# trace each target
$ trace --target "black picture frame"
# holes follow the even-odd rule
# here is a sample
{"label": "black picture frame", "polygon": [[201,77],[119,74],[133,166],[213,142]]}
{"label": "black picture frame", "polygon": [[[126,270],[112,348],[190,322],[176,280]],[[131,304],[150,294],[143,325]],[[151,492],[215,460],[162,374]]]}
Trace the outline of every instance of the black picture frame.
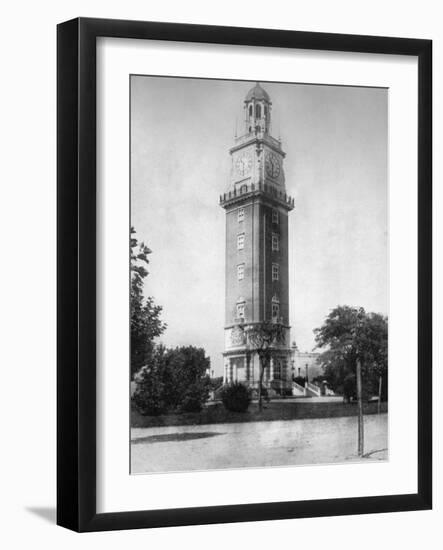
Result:
{"label": "black picture frame", "polygon": [[[79,532],[296,518],[430,509],[432,505],[432,210],[432,148],[432,42],[428,40],[259,29],[100,19],[79,18],[57,25],[57,58],[57,167],[58,197],[57,206],[58,252],[57,399],[57,524]],[[418,394],[418,490],[415,494],[237,505],[111,513],[96,513],[96,232],[96,41],[97,37],[106,37],[287,48],[416,56],[418,60]]]}

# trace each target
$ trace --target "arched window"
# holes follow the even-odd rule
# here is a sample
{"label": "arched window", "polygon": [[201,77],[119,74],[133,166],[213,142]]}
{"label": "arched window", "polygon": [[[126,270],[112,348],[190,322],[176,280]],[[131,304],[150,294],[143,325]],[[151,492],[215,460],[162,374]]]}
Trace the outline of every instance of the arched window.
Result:
{"label": "arched window", "polygon": [[256,113],[255,114],[256,118],[261,118],[261,106],[258,104],[257,104],[255,109]]}
{"label": "arched window", "polygon": [[267,117],[267,106],[264,106],[264,116]]}
{"label": "arched window", "polygon": [[252,117],[253,113],[253,108],[251,104],[249,107],[249,116]]}

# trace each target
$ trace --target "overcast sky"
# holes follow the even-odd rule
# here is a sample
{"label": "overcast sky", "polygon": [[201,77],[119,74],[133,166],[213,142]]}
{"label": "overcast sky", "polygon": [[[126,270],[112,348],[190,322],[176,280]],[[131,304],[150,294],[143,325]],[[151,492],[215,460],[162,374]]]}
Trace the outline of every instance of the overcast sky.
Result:
{"label": "overcast sky", "polygon": [[[295,209],[289,215],[290,316],[292,328],[291,338],[303,352],[314,347],[313,329],[321,325],[329,310],[340,304],[362,306],[371,311],[387,314],[388,301],[387,254],[387,89],[290,84],[262,83],[273,103],[272,117],[274,138],[281,134],[283,148],[287,154],[284,164],[287,192],[296,199]],[[224,309],[225,212],[218,204],[219,196],[229,185],[230,157],[228,150],[233,144],[236,121],[240,132],[244,97],[254,82],[132,76],[131,83],[131,221],[139,236],[152,250],[146,290],[163,309],[162,318],[169,325],[161,340],[168,346],[193,344],[205,348],[216,374],[222,375]]]}

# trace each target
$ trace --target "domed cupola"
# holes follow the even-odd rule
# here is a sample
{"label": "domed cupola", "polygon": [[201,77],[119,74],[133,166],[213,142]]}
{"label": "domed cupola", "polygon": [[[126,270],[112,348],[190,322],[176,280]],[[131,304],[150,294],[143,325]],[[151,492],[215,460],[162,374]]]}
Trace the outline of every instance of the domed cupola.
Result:
{"label": "domed cupola", "polygon": [[249,90],[248,94],[246,96],[245,101],[248,102],[253,101],[251,100],[261,101],[263,100],[269,103],[271,102],[269,94],[264,90],[258,82],[257,82],[255,86]]}
{"label": "domed cupola", "polygon": [[245,115],[245,125],[246,133],[269,133],[270,129],[270,120],[271,102],[269,94],[264,90],[258,82],[250,89],[246,96],[244,103]]}

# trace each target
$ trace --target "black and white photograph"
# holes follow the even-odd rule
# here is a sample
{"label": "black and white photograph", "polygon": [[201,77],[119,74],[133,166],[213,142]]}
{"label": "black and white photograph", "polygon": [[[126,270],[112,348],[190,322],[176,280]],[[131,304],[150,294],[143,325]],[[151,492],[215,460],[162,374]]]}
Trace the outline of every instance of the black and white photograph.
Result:
{"label": "black and white photograph", "polygon": [[388,252],[388,93],[387,88],[134,75],[130,75],[130,270],[130,472],[138,474],[389,461],[388,398],[388,331],[389,275]]}
{"label": "black and white photograph", "polygon": [[433,0],[401,4],[379,0],[361,6],[350,0],[221,2],[65,0],[59,1],[5,3],[3,11],[2,168],[2,364],[1,547],[7,550],[64,549],[143,550],[267,550],[276,547],[337,550],[357,546],[358,550],[438,548],[443,518],[443,483],[437,483],[443,448],[442,368],[443,334],[443,185],[443,127],[443,32],[440,3]]}

